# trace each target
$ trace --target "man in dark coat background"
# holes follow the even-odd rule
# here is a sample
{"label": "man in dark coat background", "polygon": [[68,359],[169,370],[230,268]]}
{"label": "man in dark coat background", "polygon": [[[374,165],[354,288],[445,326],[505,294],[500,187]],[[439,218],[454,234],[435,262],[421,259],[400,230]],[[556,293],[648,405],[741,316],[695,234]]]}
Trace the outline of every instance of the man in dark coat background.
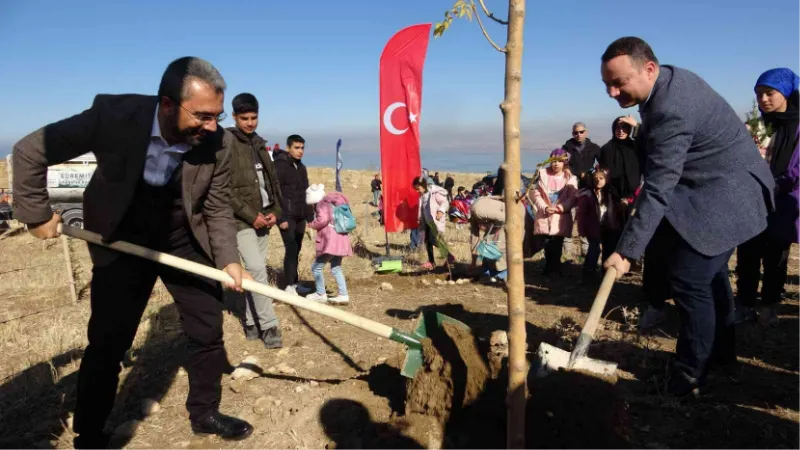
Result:
{"label": "man in dark coat background", "polygon": [[589,187],[589,178],[594,166],[595,162],[599,157],[601,148],[589,139],[589,131],[583,122],[576,122],[572,128],[572,138],[566,141],[562,148],[570,154],[569,166],[570,170],[579,179],[579,188],[585,188]]}

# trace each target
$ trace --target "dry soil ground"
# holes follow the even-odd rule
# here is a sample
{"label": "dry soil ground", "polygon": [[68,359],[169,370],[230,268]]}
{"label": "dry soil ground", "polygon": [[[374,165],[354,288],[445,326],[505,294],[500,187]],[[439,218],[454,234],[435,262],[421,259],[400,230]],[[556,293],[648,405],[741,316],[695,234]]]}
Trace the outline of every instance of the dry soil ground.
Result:
{"label": "dry soil ground", "polygon": [[[502,362],[490,361],[489,335],[507,327],[505,291],[500,287],[472,283],[441,286],[433,282],[448,277],[444,272],[419,274],[413,264],[423,255],[407,253],[408,234],[390,235],[393,251],[409,257],[404,274],[374,275],[368,258],[384,253],[382,228],[367,219],[374,208],[368,206],[370,173],[346,171],[343,183],[360,221],[353,239],[358,255],[344,261],[351,298],[349,311],[410,331],[422,309],[441,311],[472,326],[478,348],[494,371],[480,396],[443,423],[405,415],[406,380],[400,375],[403,347],[329,319],[286,306],[277,306],[286,347],[278,352],[245,340],[238,320],[232,312],[225,316],[226,350],[233,366],[249,356],[256,356],[261,374],[247,383],[224,378],[222,411],[250,419],[257,431],[246,441],[234,443],[192,436],[183,405],[189,385],[181,364],[186,340],[181,333],[178,314],[164,288],[158,284],[140,326],[135,344],[124,365],[117,403],[108,426],[120,429],[114,445],[136,448],[186,448],[505,447],[504,372]],[[669,307],[670,322],[651,336],[636,333],[640,293],[640,277],[631,274],[615,287],[591,356],[619,363],[619,379],[608,381],[579,373],[530,381],[528,447],[729,447],[798,448],[798,253],[792,248],[788,297],[780,306],[778,327],[766,329],[754,324],[741,326],[738,331],[739,368],[715,374],[712,393],[701,400],[676,400],[663,393],[665,368],[675,345],[677,314]],[[22,233],[0,239],[0,362],[0,447],[71,448],[71,412],[89,312],[88,288],[91,272],[85,245],[75,240],[69,243],[81,301],[70,302],[60,241],[42,243]],[[545,278],[540,273],[541,263],[536,259],[526,262],[527,338],[531,358],[541,341],[569,349],[589,308],[597,284],[580,284],[580,268],[568,265],[564,278]],[[468,261],[467,230],[451,227],[447,234],[461,263]],[[284,249],[276,232],[271,237],[269,265],[279,269]],[[301,278],[310,282],[311,241],[305,241]],[[333,187],[332,170],[312,169],[310,179]],[[145,418],[141,406],[145,399],[157,400],[161,410]],[[457,183],[471,185],[480,174],[458,174]],[[391,283],[394,290],[381,290],[381,282]]]}

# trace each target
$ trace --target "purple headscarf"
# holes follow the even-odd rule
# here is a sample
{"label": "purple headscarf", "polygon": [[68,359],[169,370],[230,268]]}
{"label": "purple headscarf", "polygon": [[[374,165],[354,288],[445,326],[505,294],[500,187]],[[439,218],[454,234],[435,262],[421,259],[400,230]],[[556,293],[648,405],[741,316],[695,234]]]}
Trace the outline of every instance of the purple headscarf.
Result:
{"label": "purple headscarf", "polygon": [[565,158],[565,162],[568,162],[570,158],[570,155],[565,149],[561,148],[557,148],[559,149],[554,149],[550,154],[550,158],[554,158],[556,157],[561,158]]}

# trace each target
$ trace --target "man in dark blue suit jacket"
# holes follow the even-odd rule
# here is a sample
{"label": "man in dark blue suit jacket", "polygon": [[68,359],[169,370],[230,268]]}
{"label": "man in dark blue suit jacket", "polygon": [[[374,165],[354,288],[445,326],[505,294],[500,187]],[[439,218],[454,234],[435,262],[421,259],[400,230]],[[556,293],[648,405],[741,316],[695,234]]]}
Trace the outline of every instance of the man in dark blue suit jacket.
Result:
{"label": "man in dark blue suit jacket", "polygon": [[606,261],[605,266],[616,268],[619,277],[630,269],[630,261],[640,258],[651,239],[661,245],[654,246],[665,250],[659,259],[664,262],[671,290],[681,317],[676,359],[670,379],[670,389],[675,395],[697,394],[704,381],[711,360],[722,364],[735,362],[733,339],[733,297],[728,276],[728,261],[735,247],[755,236],[767,227],[767,211],[772,209],[773,179],[743,123],[727,102],[696,74],[673,66],[661,66],[647,43],[636,37],[626,37],[613,42],[602,56],[601,74],[609,95],[624,108],[638,105],[642,121],[636,137],[644,156],[643,187],[614,254]]}

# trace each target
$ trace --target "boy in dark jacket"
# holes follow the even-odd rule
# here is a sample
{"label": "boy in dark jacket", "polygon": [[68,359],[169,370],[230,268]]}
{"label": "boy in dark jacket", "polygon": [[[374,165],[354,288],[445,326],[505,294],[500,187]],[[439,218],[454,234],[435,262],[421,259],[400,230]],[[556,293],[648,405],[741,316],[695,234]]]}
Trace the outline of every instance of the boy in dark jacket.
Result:
{"label": "boy in dark jacket", "polygon": [[[239,254],[247,271],[260,283],[269,283],[265,262],[268,256],[268,233],[281,214],[280,200],[281,192],[273,162],[266,151],[266,142],[255,131],[258,125],[258,100],[250,93],[241,93],[232,100],[233,114],[236,126],[227,129],[233,136],[230,152],[231,157],[230,172],[231,201],[237,228],[237,243]],[[278,320],[274,311],[271,298],[258,294],[254,294],[247,292],[246,297],[245,333],[248,340],[261,339],[267,348],[280,348],[282,344]]]}
{"label": "boy in dark jacket", "polygon": [[285,248],[284,267],[284,276],[287,292],[303,295],[310,293],[312,290],[298,284],[298,261],[307,222],[313,218],[313,212],[312,207],[306,204],[306,190],[309,186],[307,171],[301,160],[304,153],[305,140],[300,135],[292,135],[287,138],[286,151],[275,154],[275,164],[282,194],[282,213],[278,223]]}

